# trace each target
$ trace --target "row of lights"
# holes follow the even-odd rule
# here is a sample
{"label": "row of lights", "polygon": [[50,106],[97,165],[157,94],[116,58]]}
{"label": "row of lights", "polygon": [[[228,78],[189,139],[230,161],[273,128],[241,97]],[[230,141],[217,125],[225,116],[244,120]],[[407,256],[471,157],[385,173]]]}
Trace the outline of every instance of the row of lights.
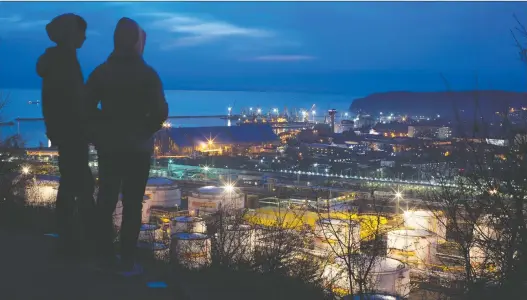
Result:
{"label": "row of lights", "polygon": [[[415,184],[440,186],[440,183],[433,183],[421,181],[399,180],[388,178],[377,178],[371,177],[353,176],[333,174],[326,173],[326,174],[315,172],[298,171],[286,170],[280,170],[281,173],[287,173],[305,175],[310,175],[321,176],[341,178],[351,179],[370,180],[380,181],[387,182],[399,182]],[[445,184],[445,186],[453,187],[457,185],[454,184]]]}

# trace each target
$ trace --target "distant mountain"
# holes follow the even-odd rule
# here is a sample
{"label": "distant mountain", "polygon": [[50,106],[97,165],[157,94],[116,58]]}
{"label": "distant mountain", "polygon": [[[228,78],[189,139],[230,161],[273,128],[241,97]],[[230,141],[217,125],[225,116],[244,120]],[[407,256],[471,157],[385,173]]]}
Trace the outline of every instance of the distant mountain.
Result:
{"label": "distant mountain", "polygon": [[527,93],[490,90],[483,91],[466,91],[444,92],[395,92],[375,93],[363,98],[355,99],[350,106],[350,110],[354,112],[363,112],[377,115],[381,112],[385,113],[434,116],[438,114],[445,117],[454,117],[456,109],[462,116],[473,117],[477,106],[478,108],[478,114],[486,118],[496,115],[496,112],[503,112],[512,107],[516,108],[527,107]]}

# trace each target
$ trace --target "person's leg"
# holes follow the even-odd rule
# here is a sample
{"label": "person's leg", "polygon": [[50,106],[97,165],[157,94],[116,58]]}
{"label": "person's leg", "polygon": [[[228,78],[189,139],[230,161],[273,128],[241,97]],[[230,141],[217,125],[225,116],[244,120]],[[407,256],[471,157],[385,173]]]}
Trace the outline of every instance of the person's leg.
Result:
{"label": "person's leg", "polygon": [[101,263],[106,264],[112,264],[115,256],[113,243],[114,236],[113,213],[117,204],[121,183],[120,157],[117,155],[109,153],[98,153],[99,175],[99,189],[97,199],[97,214],[96,212],[98,226],[97,227],[97,243],[98,255]]}
{"label": "person's leg", "polygon": [[81,228],[85,242],[89,245],[94,241],[95,237],[96,214],[94,195],[94,186],[95,184],[92,172],[89,166],[89,147],[86,143],[79,146],[78,161],[78,200],[79,210],[81,221]]}
{"label": "person's leg", "polygon": [[75,146],[68,144],[63,144],[58,147],[59,156],[58,160],[59,164],[60,179],[56,202],[57,229],[59,245],[59,252],[64,255],[76,255],[79,250],[78,242],[75,237],[73,217],[74,219],[75,201],[75,178],[77,170],[76,171],[75,156]]}
{"label": "person's leg", "polygon": [[131,163],[125,168],[126,172],[123,176],[123,220],[121,232],[121,253],[124,267],[133,267],[135,260],[135,254],[136,246],[141,225],[143,200],[150,169],[150,153],[135,153],[127,155],[127,158]]}

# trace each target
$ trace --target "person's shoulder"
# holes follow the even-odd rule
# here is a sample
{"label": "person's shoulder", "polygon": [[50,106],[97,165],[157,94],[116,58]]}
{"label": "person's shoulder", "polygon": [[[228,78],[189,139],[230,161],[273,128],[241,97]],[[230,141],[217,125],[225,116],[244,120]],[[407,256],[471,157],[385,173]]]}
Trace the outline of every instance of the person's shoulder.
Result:
{"label": "person's shoulder", "polygon": [[150,76],[154,76],[158,77],[158,74],[156,70],[151,66],[147,63],[145,62],[143,66],[144,66],[145,72],[146,74]]}
{"label": "person's shoulder", "polygon": [[147,77],[152,80],[156,81],[160,81],[160,78],[156,70],[151,66],[145,62],[144,65],[144,72]]}
{"label": "person's shoulder", "polygon": [[98,78],[102,76],[107,72],[108,68],[108,66],[106,62],[103,63],[99,65],[90,73],[89,78],[90,79]]}

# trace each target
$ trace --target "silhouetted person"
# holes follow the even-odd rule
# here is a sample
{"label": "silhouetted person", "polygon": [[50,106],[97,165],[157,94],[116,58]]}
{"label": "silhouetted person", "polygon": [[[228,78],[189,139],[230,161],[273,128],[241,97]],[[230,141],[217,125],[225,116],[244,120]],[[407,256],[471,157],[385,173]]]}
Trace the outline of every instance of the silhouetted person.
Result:
{"label": "silhouetted person", "polygon": [[[161,81],[155,70],[144,62],[142,56],[146,39],[146,35],[136,22],[128,18],[122,18],[117,24],[114,34],[114,49],[106,61],[95,69],[87,81],[90,108],[99,125],[99,133],[96,137],[96,144],[99,162],[99,191],[97,203],[98,221],[100,225],[99,240],[99,250],[101,261],[104,267],[112,268],[116,266],[113,244],[113,215],[120,191],[122,191],[123,214],[120,233],[121,249],[121,262],[118,269],[133,274],[141,271],[135,260],[135,251],[141,224],[143,198],[149,174],[154,141],[153,136],[162,126],[168,115],[168,109]],[[100,102],[101,110],[96,109]]]}
{"label": "silhouetted person", "polygon": [[82,230],[85,234],[87,239],[92,239],[91,234],[93,218],[91,214],[95,211],[95,205],[93,197],[94,189],[94,180],[88,164],[89,160],[89,146],[87,136],[84,130],[86,117],[83,106],[85,94],[84,78],[77,57],[77,49],[81,48],[86,38],[87,23],[82,17],[72,14],[64,14],[54,18],[45,28],[50,39],[56,46],[48,48],[38,60],[37,65],[37,73],[42,79],[42,110],[46,127],[46,133],[53,146],[58,146],[59,158],[59,170],[61,175],[56,204],[56,209],[59,240],[59,254],[68,256],[79,254],[80,249],[79,230],[74,226],[76,220],[74,214],[77,206],[80,213]]}

